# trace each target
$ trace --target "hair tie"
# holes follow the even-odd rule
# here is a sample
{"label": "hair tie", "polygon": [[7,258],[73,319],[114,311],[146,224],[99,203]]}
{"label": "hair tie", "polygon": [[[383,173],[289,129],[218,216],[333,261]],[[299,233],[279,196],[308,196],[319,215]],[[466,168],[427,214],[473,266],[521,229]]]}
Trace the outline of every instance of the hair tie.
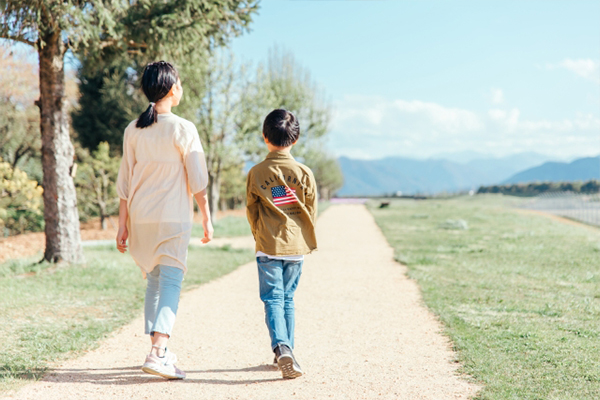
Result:
{"label": "hair tie", "polygon": [[153,107],[157,104],[155,102],[151,102],[149,103],[151,107]]}

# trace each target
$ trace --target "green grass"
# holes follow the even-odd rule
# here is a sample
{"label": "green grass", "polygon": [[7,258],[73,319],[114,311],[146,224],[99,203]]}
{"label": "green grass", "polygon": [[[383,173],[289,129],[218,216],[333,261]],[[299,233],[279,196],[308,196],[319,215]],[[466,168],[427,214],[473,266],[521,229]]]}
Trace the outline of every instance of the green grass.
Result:
{"label": "green grass", "polygon": [[40,253],[34,257],[31,257],[19,259],[12,259],[8,260],[0,265],[0,277],[7,277],[16,275],[20,275],[33,274],[42,271],[52,265],[46,262],[41,263],[36,262],[43,258],[43,255]]}
{"label": "green grass", "polygon": [[[218,220],[214,227],[214,237],[217,238],[247,236],[252,235],[249,224],[245,216],[228,216]],[[203,237],[204,233],[201,223],[195,223],[192,229],[192,237]],[[318,206],[318,213],[319,215],[331,204],[327,201],[321,201]]]}
{"label": "green grass", "polygon": [[326,210],[331,205],[330,201],[319,201],[317,210],[318,212],[319,217],[320,215],[320,214]]}
{"label": "green grass", "polygon": [[[518,212],[510,207],[512,199],[492,196],[476,196],[472,198],[435,201],[392,201],[390,208],[380,209],[372,202],[369,207],[381,229],[395,250],[397,260],[408,265],[409,275],[421,285],[426,304],[439,316],[455,346],[463,370],[484,386],[477,398],[485,399],[600,399],[600,229],[568,225],[545,217]],[[469,229],[452,228],[450,221],[465,220]]]}
{"label": "green grass", "polygon": [[[228,216],[217,220],[217,222],[214,226],[214,238],[235,237],[252,235],[249,224],[245,216]],[[201,223],[195,223],[192,229],[192,237],[203,237],[204,233]]]}
{"label": "green grass", "polygon": [[[100,339],[117,328],[127,323],[142,310],[146,282],[128,254],[122,255],[113,248],[95,248],[85,250],[87,265],[58,267],[51,264],[33,264],[34,260],[10,261],[0,265],[0,333],[5,340],[0,361],[0,393],[17,388],[31,380],[39,379],[53,363],[95,347]],[[252,261],[252,250],[235,250],[228,248],[195,248],[191,247],[188,256],[188,272],[183,283],[184,290],[207,282],[231,271],[240,265]]]}

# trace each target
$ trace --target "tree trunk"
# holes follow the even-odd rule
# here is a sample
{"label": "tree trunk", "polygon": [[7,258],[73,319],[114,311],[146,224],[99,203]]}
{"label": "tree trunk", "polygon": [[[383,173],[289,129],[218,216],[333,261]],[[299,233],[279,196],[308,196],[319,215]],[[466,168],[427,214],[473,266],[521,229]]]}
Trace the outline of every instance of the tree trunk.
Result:
{"label": "tree trunk", "polygon": [[107,229],[107,221],[106,223],[108,216],[105,207],[101,207],[100,216],[100,221],[102,231]]}
{"label": "tree trunk", "polygon": [[211,220],[214,226],[217,221],[217,216],[216,216],[218,208],[219,203],[220,191],[220,176],[217,174],[209,174],[209,181],[208,190],[209,206],[211,214]]}
{"label": "tree trunk", "polygon": [[40,108],[41,120],[44,213],[46,244],[44,259],[53,262],[63,261],[77,263],[84,262],[81,240],[75,186],[70,172],[73,164],[74,149],[70,139],[65,97],[64,72],[64,45],[61,38],[61,32],[58,30],[43,37],[45,45],[39,48],[39,63],[40,97],[38,104]]}
{"label": "tree trunk", "polygon": [[325,187],[321,187],[320,194],[320,200],[324,200],[326,201],[330,200],[330,192],[329,188]]}

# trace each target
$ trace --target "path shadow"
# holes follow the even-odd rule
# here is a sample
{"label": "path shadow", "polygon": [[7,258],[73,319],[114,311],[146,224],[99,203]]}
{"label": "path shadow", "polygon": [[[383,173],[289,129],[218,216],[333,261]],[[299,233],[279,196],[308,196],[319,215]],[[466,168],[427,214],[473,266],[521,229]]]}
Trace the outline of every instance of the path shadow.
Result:
{"label": "path shadow", "polygon": [[142,372],[139,366],[90,369],[66,369],[57,368],[50,371],[40,380],[44,382],[63,383],[89,383],[99,385],[131,385],[164,383],[183,384],[198,383],[220,385],[242,385],[283,381],[280,377],[264,379],[246,379],[242,380],[224,379],[212,379],[190,378],[191,374],[212,373],[243,372],[255,372],[278,371],[273,365],[265,364],[261,365],[236,369],[186,370],[188,378],[181,380],[168,380]]}
{"label": "path shadow", "polygon": [[277,367],[270,364],[265,364],[261,365],[256,366],[237,369],[215,369],[205,370],[193,371],[191,372],[204,373],[214,373],[237,372],[260,372],[277,371],[278,369]]}

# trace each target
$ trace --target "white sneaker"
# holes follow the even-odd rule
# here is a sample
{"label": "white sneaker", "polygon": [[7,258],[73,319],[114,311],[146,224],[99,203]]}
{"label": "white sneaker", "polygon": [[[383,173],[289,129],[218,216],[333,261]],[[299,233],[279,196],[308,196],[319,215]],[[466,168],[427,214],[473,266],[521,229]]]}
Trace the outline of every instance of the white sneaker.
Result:
{"label": "white sneaker", "polygon": [[165,357],[159,357],[152,354],[149,354],[146,358],[145,362],[142,367],[142,371],[151,374],[155,375],[160,376],[167,379],[184,379],[186,376],[185,372],[176,367],[172,361],[174,356],[175,361],[176,357],[172,352],[169,358],[165,352]]}
{"label": "white sneaker", "polygon": [[176,364],[178,360],[176,354],[171,352],[168,348],[166,348],[164,353],[164,357],[167,359],[166,363],[169,364]]}

